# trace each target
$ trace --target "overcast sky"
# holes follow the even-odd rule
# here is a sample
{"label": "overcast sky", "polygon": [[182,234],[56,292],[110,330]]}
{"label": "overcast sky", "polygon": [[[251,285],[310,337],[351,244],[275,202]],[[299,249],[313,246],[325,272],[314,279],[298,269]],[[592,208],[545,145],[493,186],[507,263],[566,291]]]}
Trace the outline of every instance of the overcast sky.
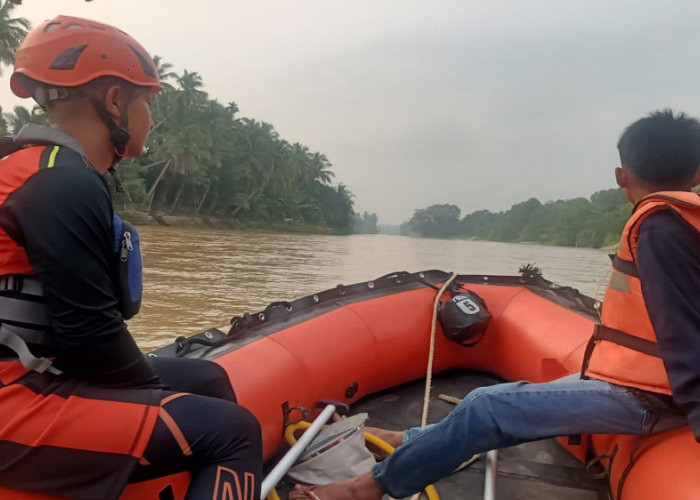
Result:
{"label": "overcast sky", "polygon": [[[415,0],[189,0],[24,0],[15,12],[37,24],[60,13],[91,18],[116,25],[139,40],[153,54],[160,55],[179,72],[185,69],[200,72],[211,98],[239,104],[240,115],[271,123],[283,138],[328,155],[337,178],[355,194],[356,210],[377,213],[381,223],[399,223],[410,218],[414,210],[438,203],[458,204],[464,214],[483,209],[499,211],[532,197],[545,201],[591,195],[594,191],[614,187],[613,168],[617,165],[616,141],[625,126],[654,109],[669,107],[700,116],[700,1],[542,0]],[[17,103],[7,88],[9,69],[4,70],[0,102],[5,109]]]}

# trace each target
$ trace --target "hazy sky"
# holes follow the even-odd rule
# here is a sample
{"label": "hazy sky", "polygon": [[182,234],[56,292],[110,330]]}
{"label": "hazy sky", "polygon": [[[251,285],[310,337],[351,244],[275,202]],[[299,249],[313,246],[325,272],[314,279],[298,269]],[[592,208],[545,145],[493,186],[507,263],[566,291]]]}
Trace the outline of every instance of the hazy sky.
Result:
{"label": "hazy sky", "polygon": [[[224,103],[235,101],[242,115],[271,123],[282,137],[328,155],[337,178],[355,194],[356,210],[378,213],[381,223],[398,223],[409,219],[415,209],[438,203],[458,204],[464,214],[481,209],[499,211],[532,197],[545,201],[591,195],[594,191],[614,187],[613,168],[617,165],[616,140],[625,126],[653,109],[669,107],[700,116],[700,1],[618,0],[478,0],[361,0],[92,0],[25,0],[15,12],[37,24],[60,13],[88,17],[116,25],[134,36],[150,51],[171,62],[178,73],[184,69],[200,72],[210,96]],[[6,109],[17,103],[7,89],[9,69],[4,70],[0,102]]]}

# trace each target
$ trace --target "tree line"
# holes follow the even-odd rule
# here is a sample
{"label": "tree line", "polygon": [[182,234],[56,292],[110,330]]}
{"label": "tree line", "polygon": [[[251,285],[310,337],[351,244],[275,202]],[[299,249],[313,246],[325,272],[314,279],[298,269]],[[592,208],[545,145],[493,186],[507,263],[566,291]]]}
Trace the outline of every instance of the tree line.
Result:
{"label": "tree line", "polygon": [[[123,195],[114,200],[119,207],[147,211],[154,214],[211,216],[226,220],[234,227],[251,227],[292,230],[301,228],[344,234],[355,232],[376,232],[376,214],[355,214],[353,195],[345,184],[332,185],[332,164],[325,155],[297,142],[291,143],[280,136],[271,124],[238,115],[238,106],[233,102],[223,104],[208,96],[201,76],[196,72],[185,70],[180,74],[173,71],[171,65],[156,55],[154,60],[164,90],[156,95],[151,108],[155,125],[148,142],[148,149],[140,158],[123,160],[118,167],[123,186]],[[0,64],[12,65],[14,53],[30,26],[28,20],[12,17],[13,3],[0,0]],[[11,112],[0,112],[0,134],[16,134],[25,123],[46,124],[46,115],[40,107],[27,108],[17,105]]]}
{"label": "tree line", "polygon": [[[377,214],[354,212],[353,195],[345,184],[332,185],[332,164],[326,156],[300,143],[291,143],[280,137],[271,124],[239,116],[235,102],[222,104],[207,95],[200,74],[186,70],[179,74],[172,71],[172,65],[156,56],[155,61],[164,89],[154,99],[152,110],[155,125],[145,154],[137,159],[123,161],[119,168],[125,192],[116,201],[121,207],[144,210],[157,214],[205,215],[224,219],[236,227],[259,227],[275,229],[314,228],[345,234],[354,232],[377,233]],[[460,207],[444,204],[416,210],[410,221],[402,225],[402,232],[440,238],[469,238],[509,242],[525,241],[551,245],[597,247],[615,245],[631,208],[618,188],[596,192],[591,197],[542,203],[534,198],[514,205],[507,211],[495,213],[483,209],[460,217]],[[15,52],[30,27],[29,20],[12,16],[15,3],[0,0],[0,69],[13,63]],[[42,108],[17,106],[10,112],[0,112],[0,134],[16,134],[25,123],[47,123]]]}
{"label": "tree line", "polygon": [[[155,56],[164,90],[155,96],[151,109],[155,126],[148,141],[146,152],[140,158],[123,160],[118,167],[124,192],[114,198],[119,207],[162,215],[190,215],[211,216],[229,221],[235,227],[252,227],[277,229],[314,228],[345,235],[354,232],[358,215],[354,211],[353,195],[344,184],[332,185],[332,164],[324,154],[313,151],[301,143],[291,143],[280,137],[271,124],[253,119],[238,116],[238,106],[232,102],[224,105],[208,97],[200,74],[185,70],[181,75],[171,71],[171,65]],[[46,124],[46,116],[40,107],[15,106],[12,112],[2,113],[0,132],[14,134],[26,123]]]}
{"label": "tree line", "polygon": [[403,234],[411,233],[426,237],[447,238],[464,238],[505,242],[532,242],[549,245],[598,248],[617,244],[622,230],[632,208],[621,189],[610,189],[596,192],[589,199],[579,198],[542,203],[535,198],[513,205],[509,210],[495,213],[485,210],[475,211],[460,218],[460,208],[450,204],[438,204],[422,209],[417,209],[409,221],[402,226]]}

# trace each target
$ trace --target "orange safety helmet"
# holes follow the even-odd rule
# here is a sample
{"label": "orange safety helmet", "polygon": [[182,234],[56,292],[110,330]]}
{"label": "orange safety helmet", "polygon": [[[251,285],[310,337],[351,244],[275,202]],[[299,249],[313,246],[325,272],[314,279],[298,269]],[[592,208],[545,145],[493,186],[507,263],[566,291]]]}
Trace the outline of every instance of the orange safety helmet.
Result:
{"label": "orange safety helmet", "polygon": [[91,20],[67,16],[58,16],[31,30],[18,49],[15,57],[14,70],[10,80],[11,90],[20,98],[35,97],[23,84],[20,74],[49,86],[62,87],[76,87],[104,76],[113,76],[142,87],[149,87],[155,92],[162,90],[155,64],[144,48],[128,34],[112,26]]}

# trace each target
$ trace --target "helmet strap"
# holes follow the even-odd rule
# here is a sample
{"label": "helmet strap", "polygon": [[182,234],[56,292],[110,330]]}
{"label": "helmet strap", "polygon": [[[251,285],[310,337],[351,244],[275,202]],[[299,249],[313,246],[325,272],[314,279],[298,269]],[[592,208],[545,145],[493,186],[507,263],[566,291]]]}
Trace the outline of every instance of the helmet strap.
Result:
{"label": "helmet strap", "polygon": [[111,175],[114,182],[115,192],[119,193],[123,192],[123,187],[120,176],[119,175],[116,169],[113,164],[108,170],[108,173]]}
{"label": "helmet strap", "polygon": [[91,101],[98,115],[107,127],[109,132],[109,137],[114,147],[114,154],[111,167],[114,167],[128,152],[127,146],[131,136],[127,133],[128,128],[128,115],[126,109],[123,115],[119,126],[107,111],[105,106],[97,97],[93,95]]}

